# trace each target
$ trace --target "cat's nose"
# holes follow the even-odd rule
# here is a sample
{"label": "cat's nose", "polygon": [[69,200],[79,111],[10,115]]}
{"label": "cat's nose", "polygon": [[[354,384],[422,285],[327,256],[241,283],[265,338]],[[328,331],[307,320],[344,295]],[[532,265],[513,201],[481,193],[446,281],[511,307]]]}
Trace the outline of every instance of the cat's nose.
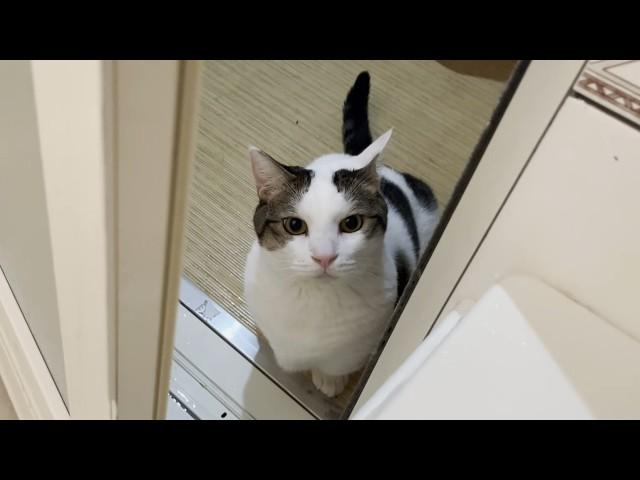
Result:
{"label": "cat's nose", "polygon": [[324,269],[326,270],[332,262],[336,259],[338,255],[328,255],[330,256],[324,255],[326,256],[312,256],[311,258],[317,263]]}

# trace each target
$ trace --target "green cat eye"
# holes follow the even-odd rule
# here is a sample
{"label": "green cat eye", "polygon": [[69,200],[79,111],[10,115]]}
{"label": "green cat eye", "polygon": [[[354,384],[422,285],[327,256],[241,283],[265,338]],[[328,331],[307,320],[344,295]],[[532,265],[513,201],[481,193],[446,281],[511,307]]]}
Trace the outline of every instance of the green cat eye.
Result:
{"label": "green cat eye", "polygon": [[357,231],[361,229],[363,225],[363,219],[362,215],[352,215],[347,217],[340,222],[340,230],[344,233],[352,233]]}
{"label": "green cat eye", "polygon": [[306,223],[302,219],[294,217],[290,217],[283,219],[283,225],[286,231],[292,235],[299,235],[303,234],[307,232],[307,227]]}

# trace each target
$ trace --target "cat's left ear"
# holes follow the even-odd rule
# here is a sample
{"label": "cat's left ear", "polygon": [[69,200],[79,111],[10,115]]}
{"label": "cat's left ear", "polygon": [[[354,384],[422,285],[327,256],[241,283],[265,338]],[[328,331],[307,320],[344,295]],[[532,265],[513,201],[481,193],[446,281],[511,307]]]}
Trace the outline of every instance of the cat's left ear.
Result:
{"label": "cat's left ear", "polygon": [[268,201],[283,188],[286,183],[295,177],[284,165],[279,163],[269,155],[255,147],[249,147],[249,154],[258,196],[261,200]]}
{"label": "cat's left ear", "polygon": [[366,148],[363,152],[358,155],[359,164],[363,166],[367,166],[372,162],[379,163],[380,156],[390,139],[393,131],[393,129],[389,129],[388,131],[383,134],[379,137]]}

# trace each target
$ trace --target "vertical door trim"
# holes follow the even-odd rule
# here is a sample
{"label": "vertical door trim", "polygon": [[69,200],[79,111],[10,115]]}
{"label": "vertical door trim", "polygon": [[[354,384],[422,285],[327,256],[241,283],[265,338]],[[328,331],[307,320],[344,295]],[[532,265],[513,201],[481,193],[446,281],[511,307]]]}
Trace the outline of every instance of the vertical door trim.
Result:
{"label": "vertical door trim", "polygon": [[113,372],[110,366],[114,353],[110,351],[109,332],[114,319],[110,285],[111,277],[109,259],[109,187],[106,181],[109,164],[105,147],[105,135],[107,120],[105,116],[105,64],[100,61],[32,61],[32,72],[54,269],[70,416],[75,419],[110,419],[113,394]]}
{"label": "vertical door trim", "polygon": [[197,85],[200,65],[199,61],[119,61],[115,63],[116,105],[115,127],[117,170],[117,322],[117,397],[118,419],[144,419],[163,418],[168,393],[169,375],[182,255],[181,249],[186,197],[196,127]]}
{"label": "vertical door trim", "polygon": [[197,61],[181,62],[178,92],[178,110],[172,192],[168,245],[166,260],[166,282],[164,298],[162,334],[160,341],[159,363],[156,396],[155,419],[164,419],[166,415],[177,315],[180,285],[183,266],[183,245],[188,196],[192,171],[196,150],[196,137],[198,129],[198,114],[200,101],[201,62]]}

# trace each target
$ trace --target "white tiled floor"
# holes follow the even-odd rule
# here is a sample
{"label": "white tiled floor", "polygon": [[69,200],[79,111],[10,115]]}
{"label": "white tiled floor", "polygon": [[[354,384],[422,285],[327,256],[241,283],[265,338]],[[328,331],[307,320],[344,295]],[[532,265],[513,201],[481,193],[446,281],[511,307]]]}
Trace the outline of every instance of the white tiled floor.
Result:
{"label": "white tiled floor", "polygon": [[14,410],[5,388],[1,380],[0,381],[0,420],[18,419]]}

